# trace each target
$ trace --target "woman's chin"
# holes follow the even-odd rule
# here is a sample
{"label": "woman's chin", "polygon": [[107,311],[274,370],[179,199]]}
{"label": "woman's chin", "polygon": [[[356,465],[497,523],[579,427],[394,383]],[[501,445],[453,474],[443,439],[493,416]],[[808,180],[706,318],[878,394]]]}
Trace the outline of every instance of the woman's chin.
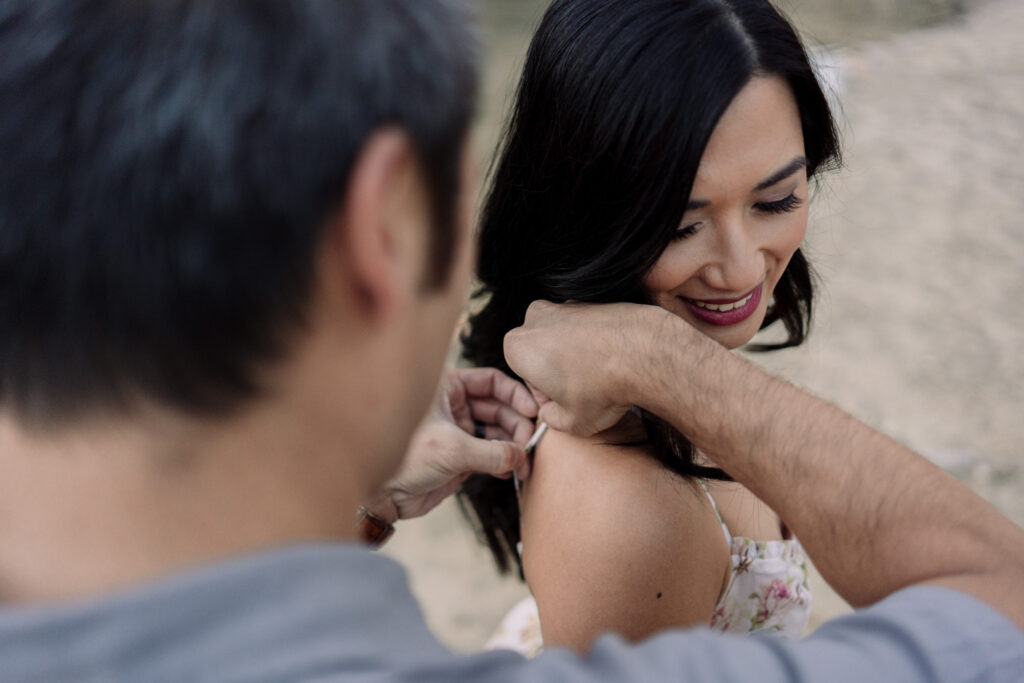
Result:
{"label": "woman's chin", "polygon": [[724,347],[730,350],[735,350],[744,346],[751,342],[754,335],[741,335],[735,339],[720,339],[713,337]]}
{"label": "woman's chin", "polygon": [[694,327],[729,350],[734,350],[744,346],[752,341],[758,331],[766,313],[759,311],[747,319],[737,324],[724,326],[711,324],[686,313],[674,312]]}

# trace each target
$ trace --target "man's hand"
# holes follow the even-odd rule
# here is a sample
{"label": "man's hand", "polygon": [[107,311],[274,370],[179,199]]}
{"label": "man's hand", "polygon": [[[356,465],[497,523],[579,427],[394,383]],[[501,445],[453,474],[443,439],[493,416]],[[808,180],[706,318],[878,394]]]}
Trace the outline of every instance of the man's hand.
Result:
{"label": "man's hand", "polygon": [[635,305],[555,305],[536,301],[529,309],[523,326],[506,335],[505,354],[512,369],[530,383],[541,402],[540,418],[558,429],[591,434],[614,423],[629,405],[638,405],[668,421],[714,462],[776,511],[801,541],[825,579],[854,607],[870,605],[900,589],[917,585],[938,585],[975,596],[1024,627],[1024,532],[985,501],[925,459],[826,402],[773,377],[664,310]]}
{"label": "man's hand", "polygon": [[[647,359],[652,355],[648,352],[671,314],[657,307],[632,304],[557,304],[536,300],[527,310],[523,326],[509,331],[504,340],[505,356],[511,368],[526,380],[540,406],[539,419],[557,430],[587,436],[603,431],[617,423],[632,405],[640,402],[632,387],[643,386],[644,378],[651,373]],[[673,343],[680,343],[679,332],[675,330]]]}
{"label": "man's hand", "polygon": [[[538,406],[526,388],[498,370],[492,368],[448,369],[442,379],[434,407],[414,434],[402,468],[365,507],[376,516],[388,522],[422,516],[454,492],[474,472],[506,477],[515,472],[521,479],[529,475],[529,464],[522,449],[535,428],[531,418],[537,415]],[[478,425],[482,425],[484,439],[474,436]]]}

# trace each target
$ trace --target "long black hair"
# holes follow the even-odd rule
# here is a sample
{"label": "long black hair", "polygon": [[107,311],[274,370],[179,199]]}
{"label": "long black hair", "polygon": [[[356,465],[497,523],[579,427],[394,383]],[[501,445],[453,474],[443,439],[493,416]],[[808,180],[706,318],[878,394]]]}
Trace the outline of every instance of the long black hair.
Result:
{"label": "long black hair", "polygon": [[[798,104],[810,176],[839,163],[839,143],[833,116],[793,26],[766,0],[556,0],[545,14],[530,45],[513,110],[503,138],[481,220],[477,299],[486,303],[470,318],[462,339],[464,357],[474,365],[498,367],[513,376],[504,359],[502,345],[504,334],[521,323],[532,300],[651,303],[641,283],[679,227],[705,146],[719,120],[738,92],[755,76],[780,76],[787,82]],[[509,557],[522,569],[515,549],[520,537],[518,507],[512,483],[487,476],[474,476],[463,485],[460,498],[469,503],[502,573],[510,569]],[[783,342],[752,347],[765,351],[802,344],[811,318],[813,289],[808,262],[798,249],[778,283],[763,326],[781,321],[788,334]],[[693,446],[668,423],[645,413],[646,450],[666,467],[682,476],[724,478],[722,472],[695,464]]]}

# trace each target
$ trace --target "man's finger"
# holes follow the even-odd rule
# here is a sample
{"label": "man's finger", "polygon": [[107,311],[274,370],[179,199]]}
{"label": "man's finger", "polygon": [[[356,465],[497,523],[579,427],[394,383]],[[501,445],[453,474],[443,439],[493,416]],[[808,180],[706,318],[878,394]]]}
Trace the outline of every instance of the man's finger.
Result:
{"label": "man's finger", "polygon": [[460,471],[489,474],[496,476],[507,476],[521,468],[526,460],[526,455],[522,448],[516,444],[508,441],[480,439],[464,434],[461,448],[459,449],[460,461],[457,466]]}
{"label": "man's finger", "polygon": [[538,407],[530,394],[523,385],[495,368],[463,368],[455,371],[457,376],[465,388],[468,395],[472,397],[484,398],[492,397],[511,407],[521,414],[533,418],[537,413]]}
{"label": "man's finger", "polygon": [[524,445],[532,433],[534,426],[532,420],[524,417],[510,407],[492,399],[473,399],[470,403],[470,407],[474,420],[487,424],[494,424],[499,426],[511,435],[526,436],[521,440],[513,439]]}
{"label": "man's finger", "polygon": [[530,460],[529,458],[526,458],[522,466],[516,470],[515,474],[520,481],[521,482],[526,481],[529,477],[532,471]]}
{"label": "man's finger", "polygon": [[495,396],[520,414],[529,417],[536,417],[539,407],[531,394],[523,384],[502,373],[495,380]]}
{"label": "man's finger", "polygon": [[511,433],[511,440],[518,444],[525,446],[533,434],[536,429],[534,422],[530,420],[522,419],[517,422]]}
{"label": "man's finger", "polygon": [[510,379],[497,369],[490,367],[483,368],[458,368],[453,371],[469,395],[480,397],[490,396],[494,395],[496,383],[503,377]]}
{"label": "man's finger", "polygon": [[484,429],[484,438],[489,440],[510,441],[515,441],[510,433],[500,426],[496,425],[486,425]]}
{"label": "man's finger", "polygon": [[465,431],[472,432],[473,428],[473,420],[467,403],[468,397],[465,385],[455,371],[449,370],[445,375],[440,388],[440,392],[437,400],[441,415],[448,413],[457,425]]}

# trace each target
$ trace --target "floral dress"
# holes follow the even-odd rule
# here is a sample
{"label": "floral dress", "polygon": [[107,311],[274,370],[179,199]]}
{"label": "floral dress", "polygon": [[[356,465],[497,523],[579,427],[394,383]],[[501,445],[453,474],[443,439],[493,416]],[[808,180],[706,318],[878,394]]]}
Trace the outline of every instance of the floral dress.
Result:
{"label": "floral dress", "polygon": [[[812,601],[808,580],[806,557],[799,541],[795,539],[760,541],[732,535],[720,514],[713,498],[705,488],[729,546],[732,566],[728,583],[717,604],[709,623],[710,628],[724,632],[769,634],[796,639],[804,633],[810,616]],[[489,649],[510,649],[530,657],[537,656],[544,648],[536,602],[532,596],[522,600],[509,611],[485,647]]]}
{"label": "floral dress", "polygon": [[732,567],[728,584],[718,602],[709,624],[712,629],[726,632],[771,633],[796,639],[804,634],[811,612],[812,598],[809,586],[806,556],[802,547],[797,539],[758,541],[748,538],[731,535],[712,497],[704,488],[720,522],[730,550]]}

